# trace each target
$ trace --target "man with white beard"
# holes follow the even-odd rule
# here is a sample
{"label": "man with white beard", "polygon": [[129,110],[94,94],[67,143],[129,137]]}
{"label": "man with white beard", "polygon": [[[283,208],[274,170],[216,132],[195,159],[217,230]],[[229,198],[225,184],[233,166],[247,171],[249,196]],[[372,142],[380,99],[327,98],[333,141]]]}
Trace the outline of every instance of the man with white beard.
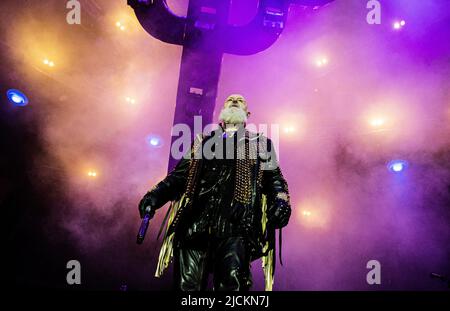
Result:
{"label": "man with white beard", "polygon": [[[272,290],[275,260],[275,229],[280,229],[288,224],[291,212],[288,187],[279,167],[270,139],[245,129],[247,119],[250,115],[246,101],[242,95],[234,94],[227,97],[219,117],[219,127],[209,135],[196,138],[188,156],[184,157],[170,173],[144,196],[139,205],[139,211],[142,218],[147,212],[152,217],[157,209],[167,202],[172,201],[166,216],[168,220],[162,247],[160,252],[156,276],[161,276],[169,264],[174,258],[174,281],[175,289],[186,291],[206,290],[209,273],[213,273],[213,281],[214,291],[248,291],[253,284],[250,269],[252,261],[262,257],[266,290]],[[196,156],[200,150],[201,157]]]}
{"label": "man with white beard", "polygon": [[238,126],[246,123],[247,118],[250,114],[247,109],[247,104],[243,96],[237,94],[235,95],[230,95],[226,100],[224,106],[221,111],[219,116],[219,120],[223,122],[228,129],[232,130],[236,130]]}

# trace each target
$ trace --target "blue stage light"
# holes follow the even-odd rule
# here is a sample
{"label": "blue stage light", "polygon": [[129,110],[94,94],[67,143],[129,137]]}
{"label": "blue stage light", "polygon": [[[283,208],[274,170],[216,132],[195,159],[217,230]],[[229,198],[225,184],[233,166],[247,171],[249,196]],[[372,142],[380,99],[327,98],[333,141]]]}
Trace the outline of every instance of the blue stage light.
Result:
{"label": "blue stage light", "polygon": [[25,106],[29,103],[28,99],[25,94],[18,90],[14,89],[10,89],[7,91],[7,95],[8,99],[13,105],[18,106]]}
{"label": "blue stage light", "polygon": [[160,136],[152,134],[150,135],[148,135],[146,140],[151,147],[158,148],[162,146],[163,142]]}
{"label": "blue stage light", "polygon": [[387,166],[390,171],[396,173],[398,173],[404,171],[408,166],[408,162],[403,160],[393,160],[389,162]]}

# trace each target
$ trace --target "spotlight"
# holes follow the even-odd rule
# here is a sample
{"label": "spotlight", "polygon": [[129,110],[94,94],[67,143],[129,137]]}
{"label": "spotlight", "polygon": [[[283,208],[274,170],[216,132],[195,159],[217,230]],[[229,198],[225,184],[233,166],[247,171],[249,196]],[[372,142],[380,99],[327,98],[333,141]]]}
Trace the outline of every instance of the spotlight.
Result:
{"label": "spotlight", "polygon": [[402,21],[396,21],[393,23],[393,27],[395,30],[399,30],[400,29],[404,26],[406,25],[406,24],[405,20],[400,20]]}
{"label": "spotlight", "polygon": [[134,98],[128,97],[126,97],[125,100],[129,103],[134,104],[136,102]]}
{"label": "spotlight", "polygon": [[375,118],[371,120],[370,121],[370,125],[373,127],[379,127],[385,124],[385,119],[381,118]]}
{"label": "spotlight", "polygon": [[152,135],[148,135],[146,140],[150,146],[154,148],[158,148],[162,146],[163,143],[161,137],[157,135],[151,134]]}
{"label": "spotlight", "polygon": [[316,60],[316,66],[318,67],[322,67],[328,64],[328,59],[326,57],[322,57],[322,58]]}
{"label": "spotlight", "polygon": [[126,30],[125,29],[125,26],[119,21],[117,21],[115,25],[116,25],[116,27],[120,29],[122,31]]}
{"label": "spotlight", "polygon": [[93,178],[97,176],[97,172],[92,170],[87,173],[88,176]]}
{"label": "spotlight", "polygon": [[311,228],[326,228],[329,221],[330,216],[329,212],[330,208],[329,202],[325,201],[322,197],[318,198],[312,198],[305,201],[301,202],[297,208],[296,216],[299,222],[306,227]]}
{"label": "spotlight", "polygon": [[13,105],[18,106],[25,106],[29,103],[28,99],[25,94],[18,90],[14,89],[10,89],[7,91],[7,95],[8,99]]}
{"label": "spotlight", "polygon": [[408,162],[404,160],[393,160],[389,162],[387,166],[390,172],[398,173],[404,171],[408,166]]}
{"label": "spotlight", "polygon": [[282,115],[277,121],[280,126],[277,130],[283,139],[287,141],[299,141],[303,139],[305,134],[305,130],[307,125],[307,122],[305,116],[299,113],[295,113],[291,112],[292,113]]}
{"label": "spotlight", "polygon": [[304,210],[303,212],[302,210],[302,215],[306,217],[307,217],[311,216],[311,212],[306,210]]}
{"label": "spotlight", "polygon": [[295,130],[296,129],[292,126],[287,126],[284,128],[284,132],[287,134],[293,133]]}
{"label": "spotlight", "polygon": [[43,62],[44,64],[50,67],[54,67],[55,65],[55,64],[52,60],[46,59],[44,59]]}

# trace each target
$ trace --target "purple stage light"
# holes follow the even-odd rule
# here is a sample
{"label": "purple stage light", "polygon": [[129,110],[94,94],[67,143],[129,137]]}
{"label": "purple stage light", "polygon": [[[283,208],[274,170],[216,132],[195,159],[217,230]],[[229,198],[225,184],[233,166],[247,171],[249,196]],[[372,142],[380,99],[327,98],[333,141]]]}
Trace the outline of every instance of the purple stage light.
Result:
{"label": "purple stage light", "polygon": [[399,30],[405,26],[406,24],[405,20],[401,20],[399,21],[395,21],[392,25],[394,29],[395,30]]}

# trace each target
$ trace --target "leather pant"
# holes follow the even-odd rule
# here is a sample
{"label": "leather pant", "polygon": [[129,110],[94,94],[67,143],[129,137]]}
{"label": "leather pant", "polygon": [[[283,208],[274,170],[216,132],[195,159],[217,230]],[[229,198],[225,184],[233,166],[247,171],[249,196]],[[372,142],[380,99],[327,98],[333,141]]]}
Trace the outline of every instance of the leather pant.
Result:
{"label": "leather pant", "polygon": [[213,272],[213,291],[248,291],[252,285],[252,281],[250,269],[250,257],[247,250],[245,238],[239,237],[216,238],[210,236],[202,239],[197,239],[196,243],[191,243],[174,249],[174,279],[176,290],[187,291],[194,291],[207,290],[209,272]]}

